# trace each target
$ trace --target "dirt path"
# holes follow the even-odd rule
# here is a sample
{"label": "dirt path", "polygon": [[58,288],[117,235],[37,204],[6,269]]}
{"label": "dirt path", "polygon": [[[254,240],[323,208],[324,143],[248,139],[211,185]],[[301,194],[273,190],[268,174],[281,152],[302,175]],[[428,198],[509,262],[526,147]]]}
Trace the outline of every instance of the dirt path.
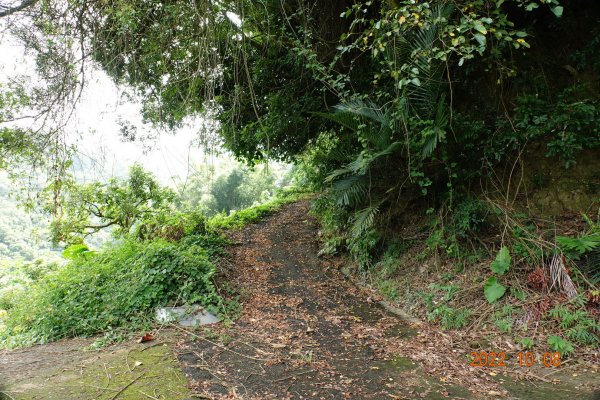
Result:
{"label": "dirt path", "polygon": [[243,315],[233,326],[207,329],[198,335],[211,340],[199,339],[182,343],[178,356],[187,375],[191,378],[194,392],[207,398],[282,399],[306,399],[489,398],[549,398],[568,398],[575,392],[582,398],[592,398],[592,389],[579,382],[568,386],[562,385],[564,397],[550,384],[542,382],[533,386],[528,382],[516,383],[501,371],[469,367],[465,353],[449,334],[423,326],[413,328],[385,311],[341,275],[335,266],[318,258],[317,225],[308,215],[308,202],[300,202],[288,206],[281,212],[234,235],[233,239],[240,244],[232,250],[232,279],[242,291]]}
{"label": "dirt path", "polygon": [[232,248],[228,268],[231,281],[241,292],[242,316],[232,325],[217,324],[193,331],[156,331],[157,341],[139,345],[133,341],[95,351],[86,350],[92,340],[75,339],[13,352],[0,352],[0,400],[52,399],[69,400],[112,400],[137,399],[186,400],[192,398],[225,399],[431,399],[457,398],[560,399],[594,399],[600,384],[597,366],[578,365],[575,361],[561,371],[498,369],[469,367],[467,359],[470,350],[457,333],[441,331],[425,324],[411,326],[382,309],[372,298],[375,294],[358,289],[339,272],[339,260],[322,260],[318,258],[317,223],[308,216],[308,202],[300,202],[286,206],[281,212],[231,235],[238,244]]}

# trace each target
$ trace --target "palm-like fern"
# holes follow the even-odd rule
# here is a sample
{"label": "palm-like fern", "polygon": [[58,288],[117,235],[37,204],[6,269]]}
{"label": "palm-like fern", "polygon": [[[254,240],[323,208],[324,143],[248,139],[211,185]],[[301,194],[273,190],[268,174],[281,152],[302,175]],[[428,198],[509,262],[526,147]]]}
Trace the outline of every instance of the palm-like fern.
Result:
{"label": "palm-like fern", "polygon": [[[395,102],[379,107],[369,101],[353,99],[338,105],[333,113],[316,113],[321,116],[335,122],[356,133],[363,147],[362,151],[349,163],[331,173],[325,180],[331,184],[331,194],[339,206],[348,206],[356,210],[351,220],[351,233],[355,237],[363,233],[374,225],[375,220],[383,205],[400,185],[396,183],[379,191],[373,191],[372,181],[382,182],[381,176],[373,176],[376,168],[384,166],[389,157],[395,156],[416,158],[422,160],[432,155],[440,142],[445,138],[445,129],[448,123],[447,105],[444,96],[440,95],[443,86],[442,79],[444,65],[430,56],[439,39],[439,24],[446,20],[453,8],[447,5],[440,5],[434,10],[436,22],[420,30],[400,35],[388,51],[389,60],[398,60],[409,65],[411,71],[416,71],[419,78],[403,88]],[[411,130],[411,121],[428,121],[421,124],[418,131]],[[405,153],[416,146],[420,148],[419,153],[414,155]],[[390,169],[382,169],[388,173]]]}

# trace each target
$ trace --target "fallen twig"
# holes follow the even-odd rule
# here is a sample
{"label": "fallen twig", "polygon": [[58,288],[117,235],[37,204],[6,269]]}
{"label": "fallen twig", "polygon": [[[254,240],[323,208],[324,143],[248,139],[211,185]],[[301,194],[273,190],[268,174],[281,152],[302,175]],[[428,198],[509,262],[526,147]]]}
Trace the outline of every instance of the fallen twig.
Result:
{"label": "fallen twig", "polygon": [[180,330],[189,334],[196,338],[203,340],[207,342],[224,350],[245,358],[257,361],[264,362],[269,360],[256,357],[249,356],[235,351],[227,348],[224,346],[196,334],[190,331],[180,327],[174,324],[172,324],[172,326],[179,330]]}
{"label": "fallen twig", "polygon": [[103,363],[104,372],[105,372],[107,379],[107,384],[110,384],[111,378],[108,372],[106,367],[106,363]]}
{"label": "fallen twig", "polygon": [[13,397],[6,392],[2,391],[0,391],[0,394],[2,394],[6,396],[11,400],[15,400],[14,397]]}
{"label": "fallen twig", "polygon": [[278,379],[272,382],[279,382],[294,378],[298,376],[303,375],[314,372],[318,372],[314,370],[309,370],[307,371],[300,372],[296,374],[295,374],[285,377]]}
{"label": "fallen twig", "polygon": [[123,392],[137,381],[144,375],[147,373],[145,372],[144,372],[130,382],[125,386],[118,391],[111,399],[112,400],[114,400]]}
{"label": "fallen twig", "polygon": [[152,396],[145,393],[140,390],[138,390],[138,392],[147,397],[151,399],[158,400],[160,400],[156,397]]}

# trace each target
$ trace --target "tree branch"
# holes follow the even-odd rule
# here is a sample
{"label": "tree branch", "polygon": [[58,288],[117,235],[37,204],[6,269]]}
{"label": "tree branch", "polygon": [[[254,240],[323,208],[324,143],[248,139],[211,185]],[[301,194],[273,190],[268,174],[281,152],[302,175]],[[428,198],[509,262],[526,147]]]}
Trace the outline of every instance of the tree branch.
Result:
{"label": "tree branch", "polygon": [[13,7],[9,7],[2,5],[0,5],[0,18],[3,17],[11,15],[33,5],[38,1],[36,0],[23,0],[20,4]]}

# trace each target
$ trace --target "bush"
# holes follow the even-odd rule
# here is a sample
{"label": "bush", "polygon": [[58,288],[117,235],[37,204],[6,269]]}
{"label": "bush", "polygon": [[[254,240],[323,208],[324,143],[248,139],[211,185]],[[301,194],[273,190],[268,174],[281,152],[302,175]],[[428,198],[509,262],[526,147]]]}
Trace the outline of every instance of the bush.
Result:
{"label": "bush", "polygon": [[[77,335],[91,335],[113,327],[126,326],[130,328],[139,327],[151,319],[154,307],[178,303],[199,303],[215,310],[222,303],[211,280],[216,270],[210,256],[215,254],[214,246],[218,244],[218,239],[198,235],[189,237],[180,244],[174,244],[162,239],[145,243],[128,240],[105,251],[75,259],[62,268],[43,277],[19,293],[7,315],[0,323],[0,347],[11,347],[44,342]],[[213,247],[206,250],[202,245],[212,242]]]}
{"label": "bush", "polygon": [[306,192],[297,188],[291,188],[289,189],[281,190],[274,199],[266,203],[241,210],[232,212],[229,216],[223,213],[214,215],[207,223],[208,227],[212,229],[236,229],[257,221],[266,216],[279,210],[281,206],[298,200],[306,195]]}

